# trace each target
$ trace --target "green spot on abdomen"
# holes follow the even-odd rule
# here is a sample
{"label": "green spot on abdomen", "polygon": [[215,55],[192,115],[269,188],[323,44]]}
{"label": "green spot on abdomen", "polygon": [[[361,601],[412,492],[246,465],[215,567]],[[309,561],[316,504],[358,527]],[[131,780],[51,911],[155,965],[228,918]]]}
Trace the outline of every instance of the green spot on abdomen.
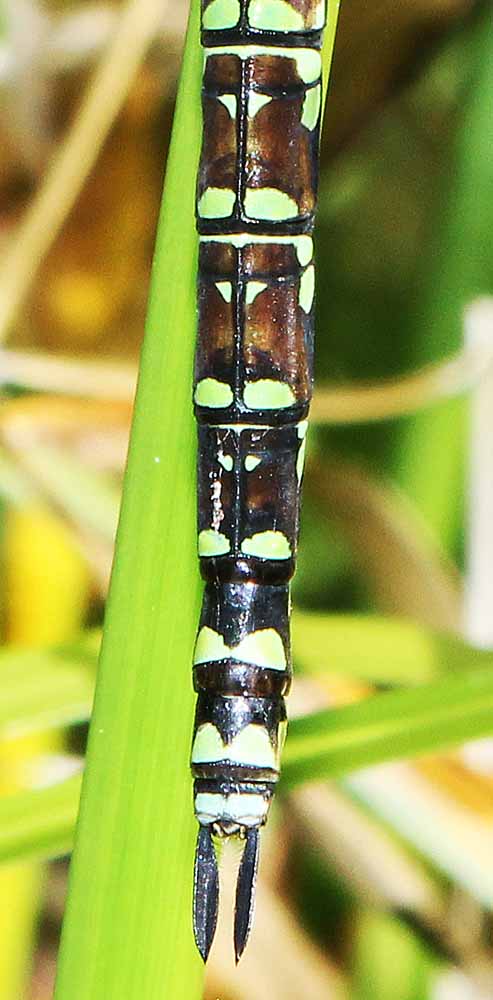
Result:
{"label": "green spot on abdomen", "polygon": [[232,214],[235,202],[235,192],[226,188],[219,188],[211,187],[206,189],[199,200],[197,208],[199,216],[203,218],[227,218]]}
{"label": "green spot on abdomen", "polygon": [[249,94],[248,101],[248,117],[252,120],[260,110],[267,104],[272,102],[272,96],[253,91]]}
{"label": "green spot on abdomen", "polygon": [[248,21],[253,28],[283,32],[302,31],[305,25],[303,16],[285,0],[251,0],[248,9]]}
{"label": "green spot on abdomen", "polygon": [[320,77],[322,68],[320,51],[312,49],[300,49],[296,51],[296,57],[297,69],[301,79],[306,83],[313,83]]}
{"label": "green spot on abdomen", "polygon": [[240,643],[235,652],[236,659],[262,667],[282,671],[286,670],[286,657],[283,643],[280,635],[272,628],[265,628],[251,633]]}
{"label": "green spot on abdomen", "polygon": [[206,529],[201,531],[198,537],[198,553],[200,557],[213,557],[227,554],[230,550],[230,544],[225,535],[212,529]]}
{"label": "green spot on abdomen", "polygon": [[281,636],[273,628],[261,629],[251,633],[233,647],[227,646],[222,636],[214,630],[207,626],[203,626],[198,634],[194,656],[194,664],[217,662],[226,659],[247,663],[261,667],[282,671],[286,669],[286,656]]}
{"label": "green spot on abdomen", "polygon": [[282,560],[291,558],[291,548],[288,539],[282,532],[269,530],[264,532],[260,532],[255,534],[249,538],[244,539],[241,545],[241,550],[244,554],[260,558],[267,559]]}
{"label": "green spot on abdomen", "polygon": [[253,382],[247,382],[244,388],[243,397],[245,405],[250,409],[256,410],[286,408],[291,406],[296,403],[296,398],[290,386],[283,382],[271,379],[263,379]]}
{"label": "green spot on abdomen", "polygon": [[279,723],[277,734],[277,763],[280,767],[280,761],[283,748],[286,740],[288,724],[286,719]]}
{"label": "green spot on abdomen", "polygon": [[296,466],[296,470],[298,482],[300,483],[303,475],[304,463],[305,459],[306,443],[306,438],[303,438],[302,442],[298,451]]}
{"label": "green spot on abdomen", "polygon": [[222,453],[218,453],[218,461],[221,466],[225,471],[230,472],[233,470],[234,465],[234,461],[232,456]]}
{"label": "green spot on abdomen", "polygon": [[299,306],[308,314],[311,310],[313,304],[315,287],[315,270],[313,266],[309,266],[303,274],[300,280],[299,293]]}
{"label": "green spot on abdomen", "polygon": [[227,281],[219,281],[215,283],[216,287],[222,297],[226,302],[230,303],[232,299],[232,283]]}
{"label": "green spot on abdomen", "polygon": [[207,378],[200,381],[196,387],[194,396],[195,404],[213,408],[223,408],[231,405],[234,398],[231,387],[226,383],[221,382],[213,378]]}
{"label": "green spot on abdomen", "polygon": [[207,662],[216,662],[227,658],[229,649],[225,643],[223,638],[219,633],[207,626],[203,626],[200,630],[197,639],[194,654],[194,664],[199,664]]}
{"label": "green spot on abdomen", "polygon": [[192,763],[213,763],[225,759],[226,755],[226,747],[216,726],[210,723],[203,723],[197,730],[193,744],[191,757]]}
{"label": "green spot on abdomen", "polygon": [[257,189],[247,188],[244,199],[244,207],[245,213],[249,218],[272,221],[284,221],[297,217],[299,213],[297,202],[284,192],[278,189],[266,187]]}
{"label": "green spot on abdomen", "polygon": [[249,305],[253,303],[258,295],[268,287],[265,282],[257,281],[249,281],[246,286],[245,299],[246,305]]}
{"label": "green spot on abdomen", "polygon": [[230,743],[224,743],[220,734],[216,727],[210,723],[204,723],[197,729],[192,750],[192,764],[214,764],[224,760],[235,764],[277,770],[276,755],[265,727],[257,724],[250,724],[244,727]]}
{"label": "green spot on abdomen", "polygon": [[264,726],[254,723],[246,726],[233,740],[227,749],[227,758],[233,762],[242,765],[277,770],[276,754],[269,737],[267,730]]}
{"label": "green spot on abdomen", "polygon": [[204,12],[202,19],[202,25],[205,30],[224,30],[236,26],[240,17],[240,5],[239,0],[212,0]]}
{"label": "green spot on abdomen", "polygon": [[227,109],[230,116],[233,120],[236,116],[237,108],[237,97],[233,94],[224,94],[222,95],[218,95],[218,99],[223,106]]}
{"label": "green spot on abdomen", "polygon": [[313,256],[313,239],[309,236],[304,235],[296,238],[295,244],[298,260],[301,266],[305,266],[309,263]]}
{"label": "green spot on abdomen", "polygon": [[258,456],[254,455],[247,455],[244,460],[244,466],[247,472],[253,471],[261,464],[261,460]]}
{"label": "green spot on abdomen", "polygon": [[321,104],[321,88],[319,84],[307,91],[304,100],[301,121],[304,126],[312,132],[317,125],[319,117]]}

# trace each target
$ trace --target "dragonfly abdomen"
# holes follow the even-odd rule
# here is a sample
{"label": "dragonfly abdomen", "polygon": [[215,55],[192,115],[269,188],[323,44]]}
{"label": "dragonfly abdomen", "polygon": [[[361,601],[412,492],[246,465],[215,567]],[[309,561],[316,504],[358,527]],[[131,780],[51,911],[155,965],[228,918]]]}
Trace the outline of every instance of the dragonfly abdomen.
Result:
{"label": "dragonfly abdomen", "polygon": [[199,237],[198,337],[193,398],[198,427],[198,553],[206,586],[194,661],[194,681],[198,696],[192,757],[196,813],[200,826],[196,860],[194,921],[197,944],[206,958],[214,934],[218,897],[218,879],[212,835],[240,835],[246,842],[238,880],[234,945],[238,959],[245,945],[251,921],[258,850],[258,831],[264,823],[278,776],[286,726],[285,695],[290,688],[289,585],[295,566],[307,414],[312,391],[314,275],[312,232],[316,199],[321,91],[321,36],[325,6],[316,0],[204,0],[202,7],[202,41],[204,46],[203,109],[204,132],[197,190],[197,222]]}

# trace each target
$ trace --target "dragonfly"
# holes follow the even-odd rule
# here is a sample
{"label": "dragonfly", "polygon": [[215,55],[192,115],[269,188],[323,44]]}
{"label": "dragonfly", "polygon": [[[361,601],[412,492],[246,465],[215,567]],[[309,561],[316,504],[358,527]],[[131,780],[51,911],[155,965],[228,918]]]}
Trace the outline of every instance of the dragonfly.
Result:
{"label": "dragonfly", "polygon": [[237,962],[247,942],[252,924],[261,827],[265,824],[280,772],[280,759],[287,728],[285,698],[291,685],[290,583],[295,567],[308,410],[312,393],[315,277],[312,236],[316,206],[322,88],[321,44],[326,15],[325,0],[202,0],[201,38],[204,57],[202,89],[203,137],[197,184],[196,218],[199,237],[198,328],[194,378],[194,406],[198,429],[198,551],[205,590],[194,656],[193,674],[197,700],[191,759],[195,812],[199,826],[195,861],[193,922],[196,944],[205,962],[215,934],[219,902],[219,880],[215,838],[238,838],[244,843],[236,887],[234,947]]}

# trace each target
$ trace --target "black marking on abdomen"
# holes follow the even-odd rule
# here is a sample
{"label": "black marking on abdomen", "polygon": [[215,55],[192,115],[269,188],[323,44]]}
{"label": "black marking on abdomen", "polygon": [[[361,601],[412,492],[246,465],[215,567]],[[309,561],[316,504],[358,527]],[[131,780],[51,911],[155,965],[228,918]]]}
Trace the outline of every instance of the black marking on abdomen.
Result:
{"label": "black marking on abdomen", "polygon": [[212,692],[227,696],[232,695],[248,697],[282,697],[288,693],[291,681],[289,675],[280,671],[256,666],[249,663],[240,663],[226,659],[212,664],[201,664],[194,667],[194,687],[196,691]]}

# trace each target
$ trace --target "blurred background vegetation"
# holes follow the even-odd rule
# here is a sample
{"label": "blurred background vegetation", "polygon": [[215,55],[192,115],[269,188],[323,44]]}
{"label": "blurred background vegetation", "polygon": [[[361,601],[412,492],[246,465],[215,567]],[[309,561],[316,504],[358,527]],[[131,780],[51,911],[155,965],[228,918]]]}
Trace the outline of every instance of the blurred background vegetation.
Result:
{"label": "blurred background vegetation", "polygon": [[[295,583],[294,645],[298,676],[291,702],[292,715],[355,703],[378,691],[407,689],[478,666],[493,669],[493,609],[493,33],[490,4],[471,0],[343,0],[324,128],[318,229],[317,384],[306,478],[299,567]],[[0,381],[0,537],[1,587],[0,720],[0,1000],[46,1000],[52,993],[76,800],[113,544],[158,212],[187,14],[186,0],[119,4],[65,0],[4,0],[0,7]],[[229,928],[223,928],[208,971],[205,997],[226,1000],[349,998],[358,1000],[486,1000],[493,997],[492,907],[493,741],[483,738],[443,754],[367,767],[330,782],[305,784],[288,794],[266,835],[257,914],[258,930],[237,973],[229,964]],[[392,733],[382,759],[412,753],[403,740],[392,753]],[[70,801],[57,793],[61,783],[70,788]]]}

